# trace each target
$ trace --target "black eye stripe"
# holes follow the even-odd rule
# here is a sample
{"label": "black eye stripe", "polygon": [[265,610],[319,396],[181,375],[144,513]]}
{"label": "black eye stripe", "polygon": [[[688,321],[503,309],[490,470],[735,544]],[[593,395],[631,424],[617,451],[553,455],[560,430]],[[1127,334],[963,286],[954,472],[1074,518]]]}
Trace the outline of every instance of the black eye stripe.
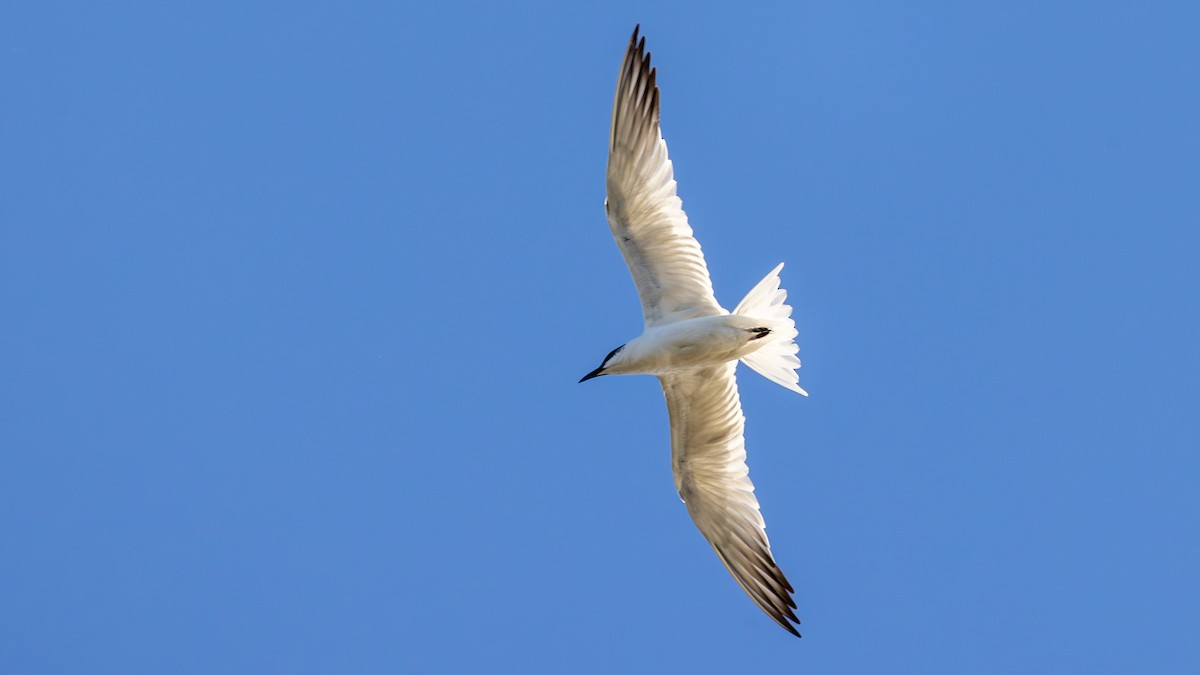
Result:
{"label": "black eye stripe", "polygon": [[625,345],[621,345],[610,352],[605,358],[602,365],[607,363],[610,359],[622,349],[623,349]]}

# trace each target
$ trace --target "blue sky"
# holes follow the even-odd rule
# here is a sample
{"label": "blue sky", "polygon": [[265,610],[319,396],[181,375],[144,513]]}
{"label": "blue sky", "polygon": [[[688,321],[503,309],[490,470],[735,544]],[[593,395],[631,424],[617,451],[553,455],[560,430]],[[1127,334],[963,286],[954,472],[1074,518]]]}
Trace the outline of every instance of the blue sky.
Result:
{"label": "blue sky", "polygon": [[[500,3],[228,3],[186,7],[156,3],[43,3],[0,11],[0,590],[0,670],[6,673],[431,672],[1185,673],[1200,670],[1198,394],[1200,167],[1200,12],[1193,3],[598,3],[504,6]],[[751,468],[778,560],[796,587],[804,640],[789,637],[746,599],[691,524],[672,487],[665,404],[653,377],[575,381],[642,328],[637,296],[603,218],[603,178],[611,98],[626,39],[640,21],[659,70],[664,124],[686,210],[705,250],[719,299],[729,307],[780,260],[799,326],[806,400],[741,369]]]}

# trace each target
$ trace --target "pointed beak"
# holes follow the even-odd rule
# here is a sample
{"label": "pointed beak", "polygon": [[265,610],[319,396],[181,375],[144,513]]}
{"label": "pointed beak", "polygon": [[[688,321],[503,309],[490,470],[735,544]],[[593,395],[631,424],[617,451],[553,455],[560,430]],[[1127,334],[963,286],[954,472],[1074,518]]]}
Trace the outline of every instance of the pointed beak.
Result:
{"label": "pointed beak", "polygon": [[589,373],[579,380],[579,383],[598,377],[606,373],[601,372],[604,370],[603,365]]}

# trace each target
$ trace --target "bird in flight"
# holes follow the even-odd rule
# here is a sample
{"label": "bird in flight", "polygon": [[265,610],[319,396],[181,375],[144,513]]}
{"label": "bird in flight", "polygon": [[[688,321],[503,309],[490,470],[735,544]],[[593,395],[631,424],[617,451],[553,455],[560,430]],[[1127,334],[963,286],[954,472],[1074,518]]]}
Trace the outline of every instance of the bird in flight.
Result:
{"label": "bird in flight", "polygon": [[645,321],[643,334],[610,352],[599,366],[579,382],[610,374],[652,374],[658,376],[668,404],[675,486],[694,522],[742,589],[778,624],[799,638],[792,587],[774,561],[745,461],[744,420],[734,373],[739,360],[766,378],[800,394],[807,395],[798,385],[797,331],[779,279],[782,262],[757,284],[731,313],[716,302],[704,256],[684,213],[659,125],[659,92],[644,41],[635,27],[619,73],[611,125],[607,178],[606,214],[613,236],[632,274],[641,302]]}

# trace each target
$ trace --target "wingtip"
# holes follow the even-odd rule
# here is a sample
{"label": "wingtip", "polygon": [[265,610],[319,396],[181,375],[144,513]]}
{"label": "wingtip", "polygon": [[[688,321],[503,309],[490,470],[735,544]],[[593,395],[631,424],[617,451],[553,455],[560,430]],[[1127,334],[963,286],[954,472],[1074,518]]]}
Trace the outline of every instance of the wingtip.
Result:
{"label": "wingtip", "polygon": [[789,610],[786,617],[773,617],[779,625],[780,625],[797,638],[803,638],[796,626],[801,624],[800,620],[794,613]]}
{"label": "wingtip", "polygon": [[772,614],[771,617],[775,622],[797,638],[803,638],[797,627],[801,622],[790,610],[786,616],[777,616]]}
{"label": "wingtip", "polygon": [[645,38],[640,31],[640,22],[634,25],[635,26],[631,35],[630,42],[630,49],[634,49],[639,44],[639,40],[644,43]]}
{"label": "wingtip", "polygon": [[628,50],[642,55],[644,59],[648,59],[649,55],[645,53],[645,47],[646,39],[644,35],[640,33],[640,23],[635,25],[633,33],[632,33]]}

